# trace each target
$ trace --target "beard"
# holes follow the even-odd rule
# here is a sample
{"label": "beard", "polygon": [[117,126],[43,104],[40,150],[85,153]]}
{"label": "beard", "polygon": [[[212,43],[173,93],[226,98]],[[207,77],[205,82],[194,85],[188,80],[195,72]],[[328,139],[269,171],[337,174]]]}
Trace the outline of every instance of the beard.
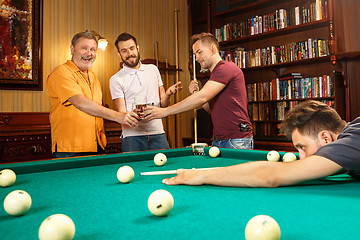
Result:
{"label": "beard", "polygon": [[[131,55],[125,59],[121,56],[121,58],[125,65],[131,68],[133,68],[137,66],[139,62],[140,56],[139,52],[137,55]],[[132,62],[128,60],[132,58],[135,58],[135,60],[136,61]]]}
{"label": "beard", "polygon": [[71,59],[75,64],[81,71],[85,71],[89,69],[92,65],[94,62],[96,58],[96,55],[83,55],[79,56],[78,54],[73,54],[72,59]]}
{"label": "beard", "polygon": [[211,64],[205,61],[203,61],[201,65],[200,63],[201,68],[204,69],[209,70],[211,66]]}
{"label": "beard", "polygon": [[90,66],[93,64],[96,58],[96,56],[89,55],[88,55],[81,56],[81,59],[83,60],[90,61],[88,62]]}

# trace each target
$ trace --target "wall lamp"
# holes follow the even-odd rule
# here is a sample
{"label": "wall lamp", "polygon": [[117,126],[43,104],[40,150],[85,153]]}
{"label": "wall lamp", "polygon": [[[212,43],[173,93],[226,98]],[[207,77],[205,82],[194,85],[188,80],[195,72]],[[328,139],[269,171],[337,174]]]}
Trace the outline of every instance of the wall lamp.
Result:
{"label": "wall lamp", "polygon": [[103,49],[101,50],[105,50],[108,44],[108,41],[103,37],[96,32],[92,30],[87,30],[90,32],[96,37],[97,37],[98,41],[98,48]]}

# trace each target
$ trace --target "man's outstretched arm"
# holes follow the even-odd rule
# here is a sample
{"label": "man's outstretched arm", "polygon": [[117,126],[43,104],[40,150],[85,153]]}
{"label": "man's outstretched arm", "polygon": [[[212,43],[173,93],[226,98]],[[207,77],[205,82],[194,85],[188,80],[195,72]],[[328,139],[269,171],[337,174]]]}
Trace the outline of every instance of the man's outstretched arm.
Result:
{"label": "man's outstretched arm", "polygon": [[281,186],[292,185],[309,180],[316,179],[339,173],[342,169],[342,167],[336,163],[326,158],[314,155],[304,159],[292,162],[285,163],[283,162],[274,162],[262,161],[252,162],[209,170],[189,170],[181,169],[177,170],[177,176],[168,179],[164,179],[162,183],[169,185],[185,184],[186,185],[201,185],[206,184],[222,186],[245,187],[277,187]]}

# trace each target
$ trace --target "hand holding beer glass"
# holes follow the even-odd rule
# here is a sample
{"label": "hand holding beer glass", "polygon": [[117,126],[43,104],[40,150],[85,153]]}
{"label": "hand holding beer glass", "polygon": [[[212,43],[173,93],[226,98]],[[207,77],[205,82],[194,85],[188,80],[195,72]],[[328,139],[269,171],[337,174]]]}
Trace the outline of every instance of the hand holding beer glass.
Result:
{"label": "hand holding beer glass", "polygon": [[134,102],[132,106],[132,111],[133,111],[138,114],[138,115],[140,119],[144,119],[144,118],[143,114],[147,106],[154,106],[154,103],[148,103],[146,97],[138,97],[134,99]]}

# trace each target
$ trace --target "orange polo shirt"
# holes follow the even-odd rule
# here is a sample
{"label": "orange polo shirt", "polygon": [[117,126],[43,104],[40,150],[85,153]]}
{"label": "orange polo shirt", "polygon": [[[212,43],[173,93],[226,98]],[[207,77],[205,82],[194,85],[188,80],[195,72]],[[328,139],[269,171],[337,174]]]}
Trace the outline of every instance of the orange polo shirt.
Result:
{"label": "orange polo shirt", "polygon": [[81,94],[102,105],[102,95],[100,83],[97,79],[92,71],[88,70],[88,80],[77,66],[69,59],[67,62],[57,67],[47,78],[47,88],[51,103],[50,120],[51,126],[52,148],[53,153],[57,144],[57,152],[97,152],[97,142],[103,149],[106,144],[106,140],[103,119],[92,116],[78,109],[68,101],[70,97]]}

